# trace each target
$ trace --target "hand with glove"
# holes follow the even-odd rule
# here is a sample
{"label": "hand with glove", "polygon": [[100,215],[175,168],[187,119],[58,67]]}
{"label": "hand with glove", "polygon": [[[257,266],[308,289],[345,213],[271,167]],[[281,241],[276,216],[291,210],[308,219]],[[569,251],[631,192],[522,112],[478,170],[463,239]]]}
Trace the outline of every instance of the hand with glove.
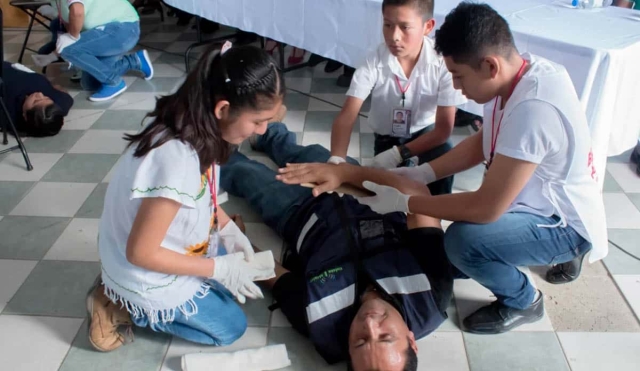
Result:
{"label": "hand with glove", "polygon": [[64,33],[66,34],[59,35],[56,44],[56,52],[59,56],[62,53],[65,48],[75,43],[80,40],[81,36],[79,34],[77,38],[68,33]]}
{"label": "hand with glove", "polygon": [[237,298],[238,302],[244,304],[247,298],[256,299],[264,297],[259,287],[253,282],[256,277],[260,277],[263,273],[257,269],[249,267],[243,259],[241,254],[226,254],[228,255],[218,256],[214,258],[215,265],[213,274],[211,278],[217,281],[230,291],[233,296]]}
{"label": "hand with glove", "polygon": [[402,193],[398,190],[392,187],[380,185],[369,181],[363,182],[363,187],[375,193],[375,196],[367,197],[355,197],[362,204],[367,205],[374,211],[380,214],[386,214],[394,212],[401,212],[410,213],[408,203],[410,196]]}
{"label": "hand with glove", "polygon": [[401,162],[402,164],[403,159],[401,155],[397,146],[394,146],[390,149],[380,153],[373,158],[373,162],[372,167],[390,169],[396,168]]}
{"label": "hand with glove", "polygon": [[253,259],[255,252],[249,240],[232,219],[218,233],[223,246],[224,246],[229,254],[237,252],[243,252],[246,261],[250,261]]}
{"label": "hand with glove", "polygon": [[402,176],[406,177],[422,184],[427,185],[437,180],[436,175],[432,167],[427,162],[421,165],[416,167],[404,167],[389,169],[389,171]]}

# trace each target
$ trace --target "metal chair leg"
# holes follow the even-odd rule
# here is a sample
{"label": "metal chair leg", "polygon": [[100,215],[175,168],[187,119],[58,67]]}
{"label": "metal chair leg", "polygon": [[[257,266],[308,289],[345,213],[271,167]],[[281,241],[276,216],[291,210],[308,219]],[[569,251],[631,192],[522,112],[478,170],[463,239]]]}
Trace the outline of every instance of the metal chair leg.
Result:
{"label": "metal chair leg", "polygon": [[23,58],[32,29],[34,21],[36,17],[37,12],[33,12],[29,15],[31,15],[30,21],[25,38],[23,42],[22,48],[18,59],[18,63],[22,63]]}
{"label": "metal chair leg", "polygon": [[[11,130],[15,137],[18,144],[17,148],[21,150],[28,172],[34,169],[29,158],[26,148],[23,143],[23,142],[18,133],[9,114],[6,106],[3,99],[0,97],[0,104],[6,121],[5,122],[9,125]],[[7,125],[4,125],[4,140],[7,141]],[[13,150],[17,147],[12,147]],[[9,142],[5,142],[6,145]]]}

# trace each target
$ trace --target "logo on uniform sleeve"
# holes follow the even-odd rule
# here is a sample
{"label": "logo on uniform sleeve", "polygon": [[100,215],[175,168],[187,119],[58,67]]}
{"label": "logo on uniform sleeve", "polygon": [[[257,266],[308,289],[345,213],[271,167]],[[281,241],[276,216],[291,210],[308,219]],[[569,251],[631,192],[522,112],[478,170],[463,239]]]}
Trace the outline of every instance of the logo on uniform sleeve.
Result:
{"label": "logo on uniform sleeve", "polygon": [[329,269],[311,278],[309,282],[311,283],[315,283],[324,284],[328,281],[332,281],[336,280],[338,274],[343,271],[343,267],[337,267],[335,268]]}

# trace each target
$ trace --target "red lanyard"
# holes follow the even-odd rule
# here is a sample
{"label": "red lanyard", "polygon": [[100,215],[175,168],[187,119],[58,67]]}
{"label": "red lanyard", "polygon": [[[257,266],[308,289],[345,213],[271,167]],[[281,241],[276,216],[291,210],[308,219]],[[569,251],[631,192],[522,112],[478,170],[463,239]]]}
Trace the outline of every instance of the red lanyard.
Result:
{"label": "red lanyard", "polygon": [[403,88],[399,80],[397,75],[395,75],[395,78],[400,91],[401,91],[402,106],[404,107],[405,105],[405,100],[406,96],[405,94],[408,89],[410,85],[410,82],[408,82],[406,86]]}
{"label": "red lanyard", "polygon": [[217,228],[218,223],[217,212],[217,199],[215,169],[215,165],[212,165],[207,172],[207,179],[211,196],[211,200],[213,208],[213,223],[212,230]]}
{"label": "red lanyard", "polygon": [[[495,114],[498,101],[498,97],[496,97],[494,103],[492,118],[491,137],[491,141],[490,156],[489,160],[486,165],[486,169],[488,170],[494,158],[497,141],[501,126],[502,119],[504,114],[504,109],[502,112],[498,124],[497,128],[494,133],[495,125]],[[522,64],[516,76],[515,77],[509,92],[505,100],[505,106],[508,99],[509,99],[523,75],[526,64],[526,60],[524,58]]]}

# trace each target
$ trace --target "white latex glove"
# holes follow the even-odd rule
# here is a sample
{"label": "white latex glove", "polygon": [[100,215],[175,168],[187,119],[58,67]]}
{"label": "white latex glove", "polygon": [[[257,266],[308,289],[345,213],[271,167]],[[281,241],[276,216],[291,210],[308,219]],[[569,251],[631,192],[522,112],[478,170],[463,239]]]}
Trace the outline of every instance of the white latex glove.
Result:
{"label": "white latex glove", "polygon": [[230,291],[233,296],[237,298],[238,302],[244,304],[247,297],[255,299],[264,297],[259,287],[252,281],[262,273],[259,270],[248,267],[239,254],[228,254],[223,256],[214,257],[215,265],[213,274],[211,278],[217,281]]}
{"label": "white latex glove", "polygon": [[56,52],[59,56],[65,48],[75,43],[80,40],[81,36],[80,35],[76,38],[72,36],[68,33],[63,34],[59,35],[56,44]]}
{"label": "white latex glove", "polygon": [[59,59],[58,55],[54,52],[51,53],[46,55],[32,54],[31,56],[36,66],[41,67],[45,67],[54,62],[55,62]]}
{"label": "white latex glove", "polygon": [[391,169],[389,171],[403,176],[418,182],[426,185],[431,183],[437,180],[435,173],[432,167],[427,162],[421,165],[416,167],[402,167]]}
{"label": "white latex glove", "polygon": [[363,182],[363,187],[375,193],[375,196],[367,197],[355,197],[362,204],[367,205],[374,211],[380,214],[386,214],[394,212],[402,212],[409,213],[409,208],[408,203],[410,196],[402,193],[398,190],[392,187],[380,185],[369,181]]}
{"label": "white latex glove", "polygon": [[231,219],[219,233],[220,239],[223,245],[227,249],[227,253],[244,252],[245,260],[250,261],[253,259],[255,253],[249,240],[233,221]]}
{"label": "white latex glove", "polygon": [[397,146],[393,146],[392,148],[377,155],[373,158],[373,162],[372,167],[390,169],[397,167],[403,160]]}
{"label": "white latex glove", "polygon": [[346,163],[346,159],[339,156],[332,156],[328,159],[327,163],[335,164],[337,165],[342,163]]}

